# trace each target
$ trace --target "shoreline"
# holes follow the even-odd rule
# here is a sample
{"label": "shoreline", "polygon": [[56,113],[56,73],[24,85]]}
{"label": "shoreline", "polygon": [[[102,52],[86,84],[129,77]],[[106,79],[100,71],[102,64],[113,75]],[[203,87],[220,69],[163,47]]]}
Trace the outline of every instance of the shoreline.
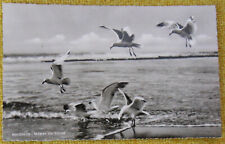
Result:
{"label": "shoreline", "polygon": [[[86,59],[68,59],[64,61],[66,62],[72,62],[87,61],[125,61],[140,60],[156,60],[171,59],[181,59],[194,58],[198,58],[213,57],[218,57],[218,54],[212,54],[210,55],[195,55],[179,56],[166,56],[150,57],[130,58],[101,58],[97,59],[99,58],[93,59],[94,58]],[[43,60],[41,62],[52,62],[55,60]]]}

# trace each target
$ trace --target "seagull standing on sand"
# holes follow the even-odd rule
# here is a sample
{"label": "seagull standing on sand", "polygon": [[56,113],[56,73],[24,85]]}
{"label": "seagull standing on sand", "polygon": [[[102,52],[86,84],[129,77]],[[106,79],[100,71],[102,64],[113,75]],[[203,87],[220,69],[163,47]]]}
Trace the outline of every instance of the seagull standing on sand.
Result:
{"label": "seagull standing on sand", "polygon": [[135,55],[134,56],[136,57],[136,55],[134,51],[133,47],[138,48],[140,47],[140,44],[135,43],[131,42],[133,41],[135,37],[134,34],[130,35],[129,36],[128,32],[122,29],[120,30],[115,29],[111,29],[107,27],[103,26],[100,26],[100,28],[107,29],[107,30],[111,30],[116,33],[118,37],[121,41],[116,43],[112,43],[114,44],[110,47],[110,51],[113,47],[120,47],[129,48],[130,57],[131,56]]}
{"label": "seagull standing on sand", "polygon": [[170,21],[164,22],[160,22],[162,23],[157,24],[157,27],[167,27],[172,31],[168,34],[171,35],[174,33],[179,35],[184,38],[185,38],[186,42],[186,47],[190,47],[192,46],[190,42],[192,39],[192,37],[196,30],[196,26],[195,21],[193,17],[194,16],[190,16],[188,20],[187,21],[185,26],[182,26],[181,24]]}
{"label": "seagull standing on sand", "polygon": [[113,83],[104,88],[102,91],[100,99],[97,104],[95,101],[90,102],[88,103],[93,105],[92,106],[96,109],[98,113],[102,113],[107,114],[111,111],[112,111],[118,108],[118,106],[111,107],[111,104],[114,96],[118,89],[119,88],[123,88],[129,83],[127,82],[116,82],[114,83]]}
{"label": "seagull standing on sand", "polygon": [[88,113],[86,108],[85,104],[81,103],[69,103],[71,104],[66,104],[63,106],[64,112],[65,110],[65,114],[69,112],[73,112],[73,115],[74,113],[76,117],[81,118],[82,121],[86,121],[86,119],[90,117],[90,113]]}
{"label": "seagull standing on sand", "polygon": [[48,78],[43,81],[42,84],[46,83],[50,84],[57,85],[60,87],[60,92],[63,93],[66,91],[64,87],[62,86],[65,85],[69,85],[70,83],[70,79],[68,78],[63,78],[63,74],[62,65],[64,61],[68,56],[70,53],[70,51],[67,52],[67,53],[58,59],[54,60],[54,61],[51,66],[52,76],[51,78]]}
{"label": "seagull standing on sand", "polygon": [[122,115],[127,114],[132,118],[132,122],[131,126],[135,126],[135,120],[136,116],[144,114],[145,115],[149,115],[149,113],[145,111],[143,111],[144,106],[146,102],[142,97],[135,97],[132,101],[129,96],[120,89],[118,87],[119,92],[123,95],[125,100],[125,104],[120,111],[118,118],[119,120],[124,116]]}

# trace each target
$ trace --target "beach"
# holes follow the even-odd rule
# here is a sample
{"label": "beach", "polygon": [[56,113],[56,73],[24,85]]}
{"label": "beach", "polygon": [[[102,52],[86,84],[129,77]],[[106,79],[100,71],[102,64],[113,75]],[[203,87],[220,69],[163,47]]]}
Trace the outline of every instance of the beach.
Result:
{"label": "beach", "polygon": [[[42,81],[51,75],[50,68],[50,63],[27,61],[12,61],[3,63],[3,110],[3,140],[54,140],[58,139],[62,140],[69,139],[94,139],[99,135],[104,135],[111,132],[125,127],[124,121],[118,121],[113,119],[109,122],[94,118],[87,122],[81,122],[73,116],[64,115],[63,105],[72,102],[82,102],[86,103],[99,98],[102,89],[113,82],[122,81],[130,82],[124,90],[132,99],[135,96],[143,96],[147,102],[144,110],[150,113],[150,116],[141,116],[137,117],[137,122],[136,133],[141,135],[147,131],[152,133],[146,136],[136,136],[139,138],[180,137],[195,137],[195,135],[201,137],[217,137],[221,135],[219,80],[218,57],[194,57],[196,58],[170,59],[166,58],[160,59],[146,59],[142,60],[98,61],[86,61],[66,62],[63,66],[64,76],[71,78],[71,86],[65,86],[66,92],[61,94],[58,87],[53,85],[41,85]],[[120,94],[116,94],[112,105],[118,105],[122,106],[124,102],[123,98]],[[131,133],[131,129],[124,131],[125,139],[136,138]],[[105,139],[122,138],[116,134]],[[93,109],[89,105],[87,109]]]}

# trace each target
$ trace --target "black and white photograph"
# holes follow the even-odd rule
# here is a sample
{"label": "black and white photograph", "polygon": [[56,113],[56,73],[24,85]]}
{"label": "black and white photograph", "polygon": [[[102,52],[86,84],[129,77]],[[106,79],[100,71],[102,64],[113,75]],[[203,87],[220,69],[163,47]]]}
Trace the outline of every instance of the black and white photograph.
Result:
{"label": "black and white photograph", "polygon": [[139,139],[162,138],[184,138],[221,137],[220,95],[218,53],[216,7],[212,5],[202,6],[104,6],[36,4],[30,4],[2,3],[3,15],[3,115],[2,128],[4,141],[25,141],[38,140],[42,141],[59,140],[91,140],[114,139]]}

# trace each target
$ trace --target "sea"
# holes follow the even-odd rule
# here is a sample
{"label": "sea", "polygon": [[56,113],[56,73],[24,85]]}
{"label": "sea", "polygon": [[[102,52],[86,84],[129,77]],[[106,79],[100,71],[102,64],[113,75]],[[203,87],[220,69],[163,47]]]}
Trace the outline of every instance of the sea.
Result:
{"label": "sea", "polygon": [[[71,79],[71,85],[65,86],[66,92],[61,94],[58,86],[45,84],[41,84],[44,79],[51,77],[51,60],[57,58],[57,55],[19,56],[5,56],[3,59],[3,140],[11,141],[14,140],[68,140],[95,139],[97,136],[106,134],[124,127],[126,122],[130,119],[124,119],[124,121],[118,121],[116,117],[119,111],[115,112],[111,119],[100,118],[96,117],[84,122],[78,118],[71,114],[64,114],[63,105],[73,102],[81,102],[87,104],[87,110],[94,110],[88,103],[93,100],[98,100],[104,87],[114,82],[125,81],[130,83],[123,90],[132,98],[138,96],[143,97],[147,102],[144,108],[145,111],[149,112],[150,116],[138,116],[136,120],[137,127],[143,127],[151,129],[151,127],[212,127],[221,128],[219,73],[218,55],[210,55],[203,53],[193,56],[193,54],[179,55],[173,55],[169,54],[160,56],[156,55],[137,57],[125,57],[121,55],[114,57],[107,55],[75,55],[69,56],[67,60],[63,65],[63,76]],[[124,104],[124,100],[121,94],[116,93],[111,105],[119,105],[121,108]],[[217,136],[222,135],[219,131]]]}

